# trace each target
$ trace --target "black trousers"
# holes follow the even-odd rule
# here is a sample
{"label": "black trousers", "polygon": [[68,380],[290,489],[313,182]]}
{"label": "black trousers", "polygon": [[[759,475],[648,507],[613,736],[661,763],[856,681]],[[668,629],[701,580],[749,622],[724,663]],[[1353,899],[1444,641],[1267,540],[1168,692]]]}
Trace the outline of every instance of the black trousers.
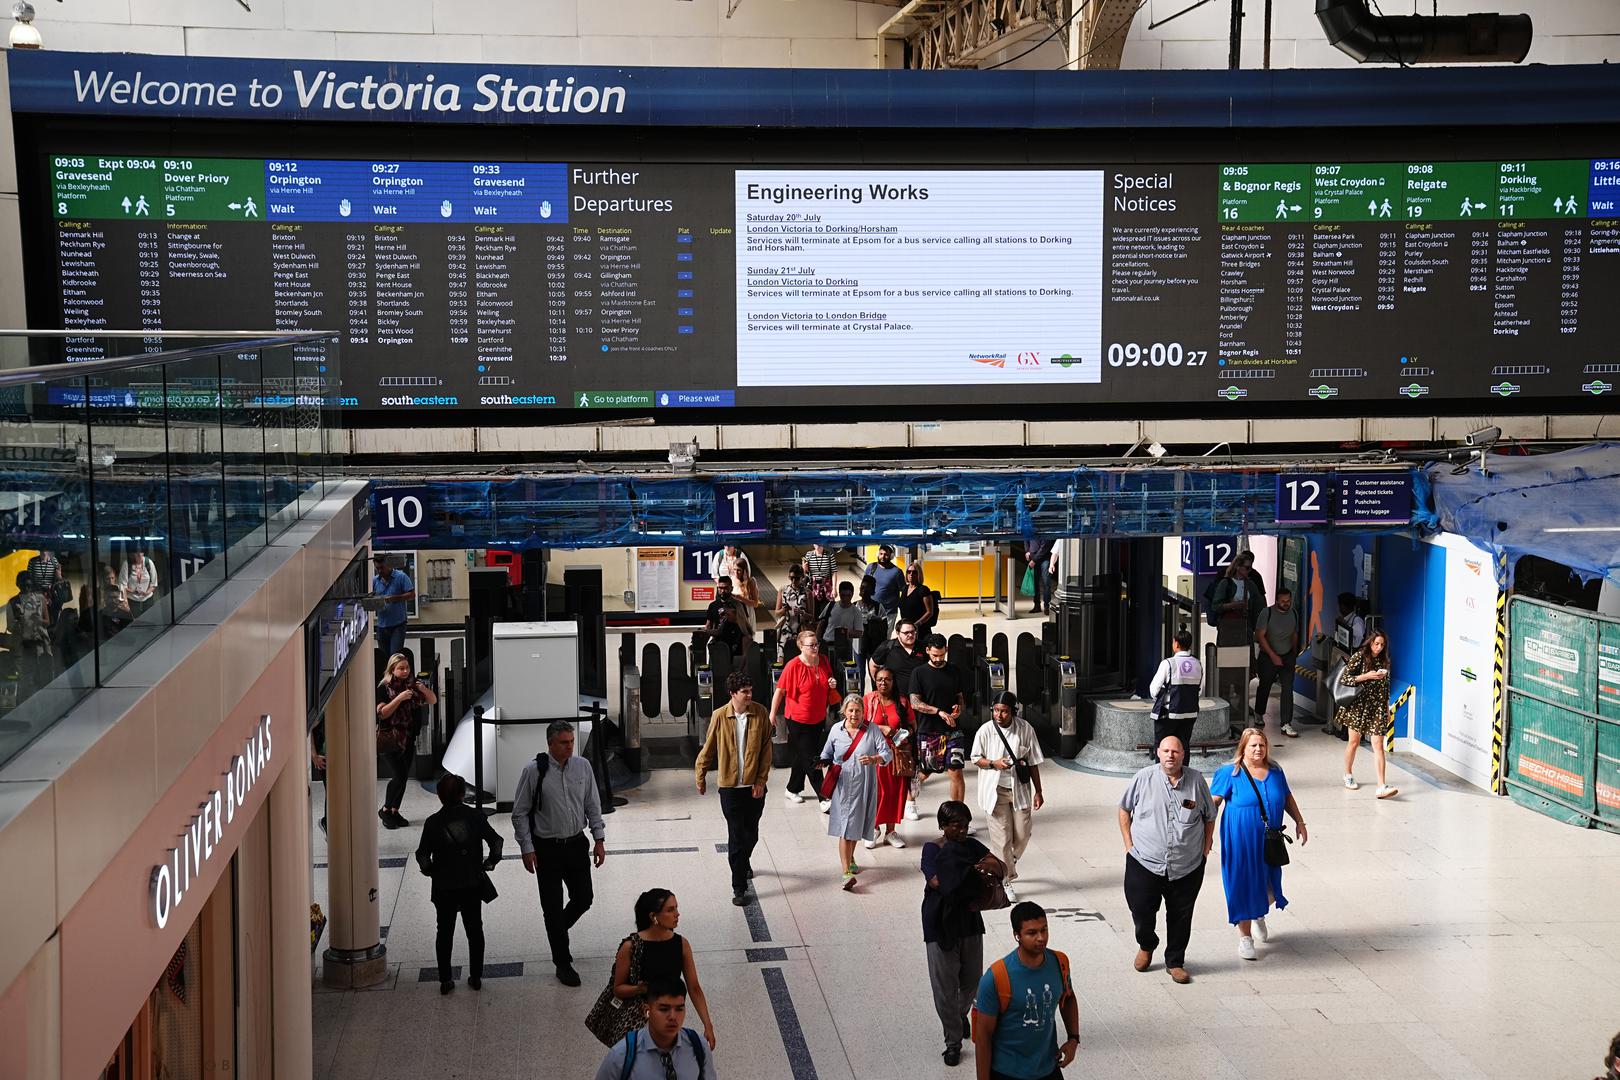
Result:
{"label": "black trousers", "polygon": [[1280,724],[1291,725],[1294,704],[1293,685],[1293,673],[1297,654],[1280,654],[1281,665],[1273,665],[1268,654],[1262,650],[1258,660],[1258,681],[1254,711],[1263,718],[1273,684],[1278,682]]}
{"label": "black trousers", "polygon": [[384,806],[398,809],[406,789],[407,783],[414,769],[415,749],[415,736],[413,731],[411,740],[404,749],[397,753],[384,755],[393,773],[385,790]]}
{"label": "black trousers", "polygon": [[1125,899],[1132,914],[1138,948],[1151,953],[1157,950],[1160,940],[1156,931],[1157,914],[1162,900],[1166,915],[1165,963],[1167,967],[1184,967],[1186,949],[1190,936],[1194,906],[1203,881],[1206,860],[1202,860],[1195,871],[1175,881],[1149,871],[1127,853],[1124,882]]}
{"label": "black trousers", "polygon": [[720,805],[728,827],[728,859],[730,866],[733,895],[746,891],[751,865],[751,856],[759,838],[759,826],[765,802],[764,798],[753,798],[751,788],[723,788],[719,789]]}
{"label": "black trousers", "polygon": [[[536,874],[548,940],[554,964],[560,966],[572,963],[568,931],[591,907],[593,900],[591,873],[591,846],[583,832],[565,840],[535,839]],[[564,903],[565,887],[568,901]]]}
{"label": "black trousers", "polygon": [[1166,736],[1175,735],[1181,742],[1184,748],[1190,755],[1192,733],[1198,717],[1172,718],[1165,715],[1153,718],[1153,745],[1150,749],[1150,756],[1157,760],[1156,753],[1158,745]]}
{"label": "black trousers", "polygon": [[457,916],[460,916],[468,940],[469,952],[468,976],[474,978],[482,978],[485,943],[482,922],[482,903],[476,890],[459,890],[434,901],[437,916],[436,952],[440,982],[451,982],[451,955]]}
{"label": "black trousers", "polygon": [[826,736],[824,723],[800,723],[789,719],[787,723],[791,770],[786,790],[796,794],[802,793],[805,779],[809,778],[812,786],[811,797],[819,798],[819,793],[823,778],[819,758]]}

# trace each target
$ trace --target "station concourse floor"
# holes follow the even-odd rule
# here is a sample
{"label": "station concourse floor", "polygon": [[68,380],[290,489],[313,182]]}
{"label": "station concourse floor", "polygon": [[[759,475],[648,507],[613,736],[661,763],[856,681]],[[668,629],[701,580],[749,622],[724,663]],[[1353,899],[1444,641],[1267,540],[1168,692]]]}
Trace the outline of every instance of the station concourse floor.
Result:
{"label": "station concourse floor", "polygon": [[[1158,956],[1147,974],[1132,970],[1135,944],[1121,888],[1123,859],[1115,809],[1125,781],[1051,763],[1041,769],[1047,798],[1020,870],[1019,894],[1048,908],[1054,946],[1070,954],[1080,1003],[1081,1047],[1069,1080],[1178,1076],[1260,1080],[1330,1077],[1547,1080],[1594,1077],[1620,1017],[1620,836],[1573,829],[1400,757],[1390,758],[1398,799],[1376,801],[1370,760],[1362,753],[1355,793],[1340,786],[1342,744],[1311,728],[1298,740],[1273,740],[1312,833],[1283,876],[1290,908],[1269,918],[1273,938],[1256,963],[1240,959],[1225,913],[1216,846],[1198,903],[1188,961],[1192,984],[1173,985]],[[935,778],[923,792],[921,821],[902,823],[907,849],[858,850],[860,889],[841,892],[833,843],[813,802],[789,805],[781,796],[786,771],[774,774],[755,860],[758,905],[732,906],[717,797],[696,795],[689,770],[659,770],[607,819],[608,861],[595,876],[595,905],[571,934],[582,987],[569,990],[554,979],[534,881],[515,858],[509,815],[494,817],[509,856],[493,874],[501,896],[485,909],[487,968],[483,990],[438,994],[428,882],[408,858],[437,799],[413,783],[403,809],[413,828],[381,833],[380,899],[391,977],[379,988],[335,993],[315,984],[316,1078],[591,1078],[604,1052],[581,1022],[606,980],[615,946],[632,928],[631,902],[645,887],[674,890],[718,1034],[718,1076],[754,1080],[912,1080],[919,1076],[972,1076],[971,1047],[956,1070],[943,1066],[920,933],[918,856],[947,785]],[[1004,912],[987,914],[986,961],[1013,948]],[[316,869],[317,899],[325,900],[325,870]],[[458,928],[455,963],[465,964],[465,942]],[[317,864],[325,863],[324,838],[316,832]]]}

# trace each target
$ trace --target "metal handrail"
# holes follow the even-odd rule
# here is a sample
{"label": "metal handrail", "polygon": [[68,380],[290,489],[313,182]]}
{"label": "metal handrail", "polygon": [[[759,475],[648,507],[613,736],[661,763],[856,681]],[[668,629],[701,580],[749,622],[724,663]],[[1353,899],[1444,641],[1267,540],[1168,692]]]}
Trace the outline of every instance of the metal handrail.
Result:
{"label": "metal handrail", "polygon": [[193,338],[217,341],[221,338],[233,339],[217,345],[164,351],[156,354],[34,366],[0,371],[0,388],[151,367],[182,360],[252,349],[282,346],[341,337],[339,331],[276,332],[272,331],[174,332],[152,331],[111,331],[97,332],[0,329],[0,337],[15,336],[47,338],[69,337],[92,338]]}

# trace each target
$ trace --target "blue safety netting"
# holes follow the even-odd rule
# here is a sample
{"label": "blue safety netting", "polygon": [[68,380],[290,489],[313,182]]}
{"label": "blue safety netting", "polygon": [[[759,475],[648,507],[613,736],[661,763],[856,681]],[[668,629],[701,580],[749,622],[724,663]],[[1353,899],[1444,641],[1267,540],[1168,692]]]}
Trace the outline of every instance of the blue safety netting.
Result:
{"label": "blue safety netting", "polygon": [[426,490],[427,532],[392,547],[587,547],[716,542],[714,483],[756,479],[766,485],[766,528],[751,540],[789,543],[891,540],[902,543],[1015,538],[1025,535],[1102,536],[1229,535],[1249,531],[1283,532],[1274,524],[1276,472],[1255,470],[1081,469],[1053,471],[802,472],[637,480],[618,476],[526,477],[497,481],[431,481],[412,485]]}
{"label": "blue safety netting", "polygon": [[1427,511],[1419,523],[1430,530],[1455,533],[1492,552],[1508,554],[1510,568],[1520,555],[1532,554],[1569,566],[1584,579],[1606,577],[1620,582],[1620,444],[1604,443],[1545,455],[1489,455],[1484,458],[1484,471],[1475,463],[1458,472],[1449,463],[1427,466],[1419,476],[1419,497]]}

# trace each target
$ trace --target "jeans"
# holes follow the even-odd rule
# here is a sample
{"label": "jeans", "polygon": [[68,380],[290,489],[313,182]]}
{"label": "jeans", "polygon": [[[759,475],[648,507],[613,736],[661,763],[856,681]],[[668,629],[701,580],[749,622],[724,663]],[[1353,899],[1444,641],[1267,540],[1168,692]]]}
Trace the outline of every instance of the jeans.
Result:
{"label": "jeans", "polygon": [[413,732],[411,740],[402,751],[385,755],[385,759],[391,768],[392,774],[385,791],[384,806],[399,809],[407,784],[414,768],[415,750],[415,736]]}
{"label": "jeans", "polygon": [[374,631],[377,647],[385,658],[404,652],[406,626],[404,622],[388,627],[377,626]]}
{"label": "jeans", "polygon": [[941,1023],[945,1047],[960,1047],[963,1041],[964,1023],[974,1002],[983,972],[983,934],[973,934],[961,938],[954,948],[945,948],[938,942],[927,942],[926,951],[930,983],[937,1015]]}
{"label": "jeans", "polygon": [[787,723],[788,743],[791,768],[786,790],[795,794],[802,793],[805,779],[809,778],[813,789],[811,796],[819,799],[823,776],[819,758],[826,736],[824,723],[802,723],[789,719]]}
{"label": "jeans", "polygon": [[1258,681],[1255,703],[1255,713],[1263,719],[1273,684],[1279,682],[1279,718],[1282,725],[1291,725],[1294,703],[1293,687],[1294,669],[1297,653],[1280,654],[1281,665],[1273,664],[1268,654],[1261,650],[1258,662]]}
{"label": "jeans", "polygon": [[[593,899],[591,875],[591,844],[582,832],[570,838],[559,840],[535,839],[536,875],[547,934],[554,966],[561,967],[572,963],[568,932],[591,907]],[[569,897],[565,906],[563,897],[565,886]]]}
{"label": "jeans", "polygon": [[1132,915],[1137,942],[1140,949],[1152,954],[1161,943],[1156,931],[1157,914],[1162,900],[1166,913],[1165,964],[1171,968],[1184,966],[1186,949],[1190,936],[1194,906],[1203,881],[1205,860],[1190,874],[1175,880],[1149,871],[1127,852],[1124,885],[1127,903]]}
{"label": "jeans", "polygon": [[755,798],[750,788],[722,788],[718,789],[721,808],[727,823],[728,835],[727,850],[731,873],[732,892],[735,896],[746,891],[751,867],[751,856],[759,838],[759,826],[765,802],[763,797]]}
{"label": "jeans", "polygon": [[482,978],[485,942],[482,924],[482,903],[476,890],[459,890],[434,901],[437,917],[436,953],[440,983],[451,981],[451,956],[456,919],[459,913],[467,936],[469,949],[468,977]]}
{"label": "jeans", "polygon": [[1034,571],[1034,588],[1033,607],[1034,611],[1045,611],[1050,612],[1052,592],[1052,576],[1049,559],[1043,559],[1031,565]]}

